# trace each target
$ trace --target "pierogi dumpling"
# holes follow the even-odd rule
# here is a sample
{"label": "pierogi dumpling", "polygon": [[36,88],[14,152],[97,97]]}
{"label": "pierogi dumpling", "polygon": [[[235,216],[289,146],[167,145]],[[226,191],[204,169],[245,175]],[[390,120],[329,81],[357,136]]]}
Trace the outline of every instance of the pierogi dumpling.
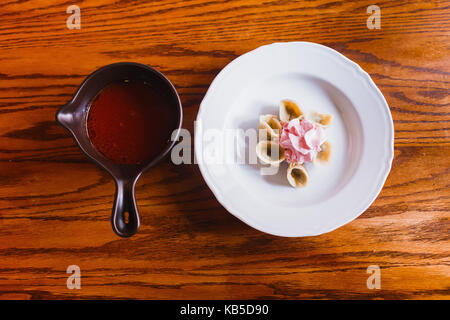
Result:
{"label": "pierogi dumpling", "polygon": [[266,115],[261,115],[259,119],[259,124],[258,129],[263,130],[263,132],[259,132],[259,137],[264,140],[269,139],[278,139],[279,137],[280,131],[282,127],[280,122],[275,115],[268,114]]}
{"label": "pierogi dumpling", "polygon": [[332,115],[328,114],[322,114],[317,112],[313,112],[310,118],[311,118],[311,120],[319,124],[324,127],[328,127],[330,124],[332,119]]}
{"label": "pierogi dumpling", "polygon": [[285,158],[284,149],[280,147],[277,141],[263,140],[258,143],[256,147],[256,153],[258,157],[263,163],[273,165],[279,165]]}
{"label": "pierogi dumpling", "polygon": [[288,168],[287,171],[287,178],[290,184],[294,187],[305,187],[308,181],[308,175],[303,165],[295,163],[290,163]]}
{"label": "pierogi dumpling", "polygon": [[331,151],[331,144],[327,141],[320,146],[321,147],[321,151],[318,152],[317,156],[317,160],[320,162],[328,162],[330,157]]}
{"label": "pierogi dumpling", "polygon": [[303,114],[298,105],[293,100],[285,99],[281,101],[280,100],[279,108],[279,112],[280,120],[284,122],[287,122],[291,120],[302,116]]}

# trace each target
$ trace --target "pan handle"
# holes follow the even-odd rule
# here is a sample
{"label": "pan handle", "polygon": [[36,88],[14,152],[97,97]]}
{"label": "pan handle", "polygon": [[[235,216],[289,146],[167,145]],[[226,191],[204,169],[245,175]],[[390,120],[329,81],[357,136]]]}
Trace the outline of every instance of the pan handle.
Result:
{"label": "pan handle", "polygon": [[116,179],[116,187],[115,200],[112,212],[111,221],[113,230],[118,236],[125,237],[130,237],[138,231],[140,224],[140,220],[135,199],[135,189],[136,179],[124,181],[125,180]]}

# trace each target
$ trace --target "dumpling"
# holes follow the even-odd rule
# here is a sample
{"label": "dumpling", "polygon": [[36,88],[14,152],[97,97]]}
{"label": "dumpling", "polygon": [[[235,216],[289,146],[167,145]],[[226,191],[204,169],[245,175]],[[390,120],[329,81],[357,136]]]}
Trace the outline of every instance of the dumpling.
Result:
{"label": "dumpling", "polygon": [[256,153],[258,157],[263,163],[273,165],[277,165],[282,162],[285,158],[285,153],[283,148],[279,145],[277,141],[263,140],[258,143],[256,147]]}
{"label": "dumpling", "polygon": [[293,101],[288,99],[285,99],[280,101],[279,108],[279,112],[280,120],[284,122],[287,122],[293,119],[301,117],[303,114],[298,105]]}
{"label": "dumpling", "polygon": [[313,112],[311,116],[311,120],[319,124],[324,127],[328,127],[330,124],[332,119],[332,115],[328,114],[321,114],[317,112]]}
{"label": "dumpling", "polygon": [[290,184],[294,187],[305,187],[308,181],[308,175],[303,165],[295,163],[290,163],[287,172],[287,178]]}
{"label": "dumpling", "polygon": [[261,115],[259,119],[259,124],[258,129],[265,131],[259,133],[259,137],[265,140],[268,139],[274,139],[274,138],[278,139],[282,127],[280,122],[275,115],[272,115],[268,114],[266,115]]}
{"label": "dumpling", "polygon": [[328,162],[330,157],[331,151],[331,144],[327,141],[320,146],[321,149],[322,150],[318,152],[317,156],[317,160],[320,162]]}

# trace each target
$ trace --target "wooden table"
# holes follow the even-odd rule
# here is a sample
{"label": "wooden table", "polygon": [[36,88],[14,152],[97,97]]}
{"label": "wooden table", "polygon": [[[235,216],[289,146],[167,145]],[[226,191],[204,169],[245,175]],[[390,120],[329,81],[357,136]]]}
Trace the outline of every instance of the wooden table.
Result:
{"label": "wooden table", "polygon": [[[308,1],[151,1],[72,1],[81,7],[81,30],[66,28],[68,2],[60,0],[32,1],[5,0],[0,5],[0,219],[0,299],[142,298],[151,299],[268,298],[272,299],[337,298],[433,299],[450,297],[450,191],[449,81],[450,67],[450,10],[447,1]],[[100,66],[119,61],[136,61],[154,66],[168,76],[178,89],[184,108],[184,127],[192,131],[199,105],[210,83],[224,66],[238,56],[263,44],[297,40],[317,42],[332,47],[358,63],[370,74],[388,101],[395,124],[395,157],[392,170],[381,194],[371,207],[356,220],[333,232],[316,237],[284,238],[264,234],[235,219],[218,203],[205,183],[196,165],[173,165],[168,160],[142,175],[136,190],[142,221],[140,233],[131,239],[120,239],[113,233],[109,222],[115,184],[106,173],[87,160],[67,134],[54,120],[56,110],[70,99],[83,79]],[[376,3],[381,9],[381,29],[368,30],[366,7]],[[68,290],[66,269],[70,264],[81,267],[81,289]],[[381,269],[381,289],[367,289],[368,265],[378,265]]]}

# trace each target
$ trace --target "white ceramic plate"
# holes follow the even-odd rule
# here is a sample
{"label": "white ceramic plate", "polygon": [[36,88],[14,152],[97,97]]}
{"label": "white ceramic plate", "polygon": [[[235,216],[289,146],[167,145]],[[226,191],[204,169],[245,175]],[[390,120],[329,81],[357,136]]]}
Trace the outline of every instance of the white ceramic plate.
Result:
{"label": "white ceramic plate", "polygon": [[[286,164],[282,165],[277,175],[260,175],[260,164],[239,164],[228,161],[213,164],[206,155],[220,154],[225,147],[209,136],[195,131],[195,152],[202,175],[219,202],[231,213],[254,228],[273,235],[298,237],[317,235],[331,231],[355,219],[369,207],[381,190],[390,170],[393,157],[393,146],[394,132],[392,118],[385,99],[368,74],[355,63],[331,48],[308,42],[273,43],[260,47],[239,57],[226,66],[214,80],[201,104],[197,118],[197,126],[200,122],[203,133],[214,131],[224,132],[228,129],[257,129],[259,114],[278,114],[278,102],[286,97],[299,102],[304,113],[314,111],[333,114],[332,124],[326,132],[333,147],[329,164],[308,166],[309,179],[307,187],[296,189],[291,187],[286,178]],[[234,142],[249,155],[255,151],[250,147],[248,139],[238,137]]]}

